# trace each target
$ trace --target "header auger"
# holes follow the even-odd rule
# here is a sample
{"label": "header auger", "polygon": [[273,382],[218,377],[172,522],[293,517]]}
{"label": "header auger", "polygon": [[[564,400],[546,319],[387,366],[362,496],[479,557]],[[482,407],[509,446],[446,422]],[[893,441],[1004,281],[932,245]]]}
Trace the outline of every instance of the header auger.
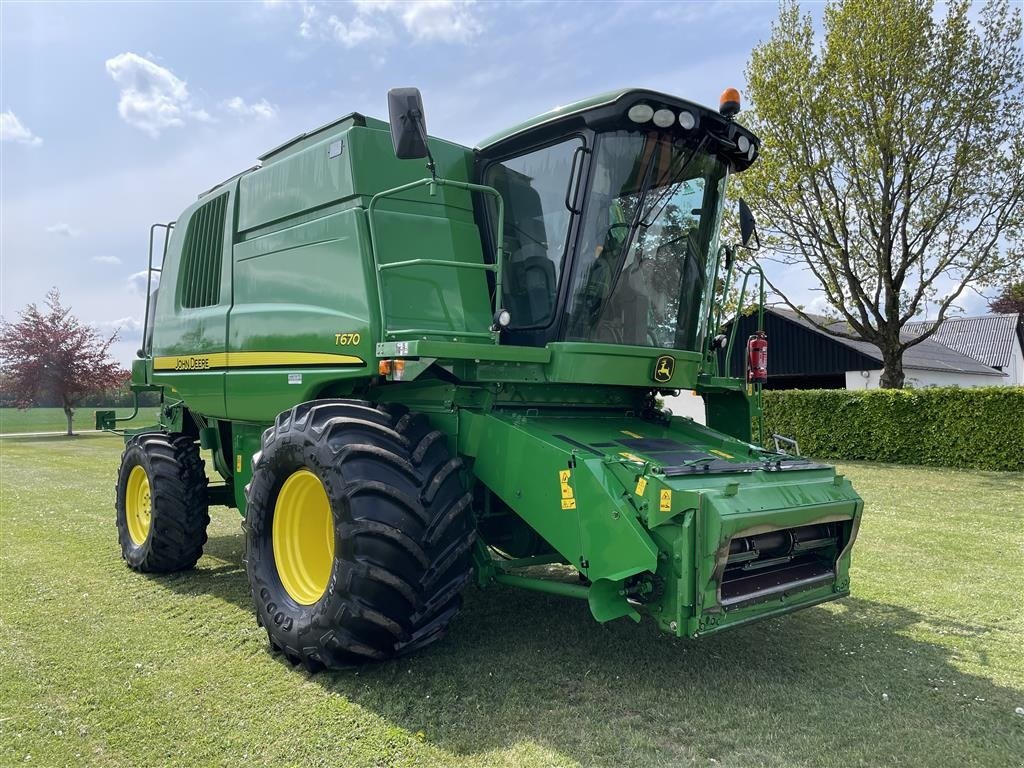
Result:
{"label": "header auger", "polygon": [[[617,91],[549,112],[470,148],[428,136],[419,91],[401,88],[389,94],[390,124],[354,113],[271,150],[256,167],[208,190],[155,238],[160,284],[149,299],[144,344],[133,366],[133,388],[161,393],[160,423],[127,431],[117,496],[117,521],[124,559],[140,572],[191,568],[201,554],[210,505],[234,506],[244,515],[247,572],[257,616],[275,649],[313,669],[387,658],[423,647],[446,633],[467,583],[503,584],[585,599],[597,621],[648,616],[677,637],[702,635],[845,596],[862,501],[834,468],[764,447],[758,424],[763,342],[750,349],[755,368],[746,380],[722,376],[719,356],[736,342],[721,309],[734,268],[732,248],[718,244],[727,177],[756,161],[759,140],[732,119],[739,101],[717,112],[666,94],[634,89]],[[706,401],[707,427],[659,408],[660,396],[693,389]],[[219,482],[208,486],[199,449],[209,449]],[[540,565],[561,564],[563,577],[536,576]],[[98,425],[113,429],[113,414],[99,413]],[[754,228],[743,212],[744,244]]]}

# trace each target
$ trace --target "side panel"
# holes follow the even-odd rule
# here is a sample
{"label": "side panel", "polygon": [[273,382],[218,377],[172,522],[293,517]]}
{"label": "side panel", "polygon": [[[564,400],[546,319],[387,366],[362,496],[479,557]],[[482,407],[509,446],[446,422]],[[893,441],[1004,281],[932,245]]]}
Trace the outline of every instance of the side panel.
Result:
{"label": "side panel", "polygon": [[754,415],[749,398],[743,390],[724,390],[705,392],[698,391],[705,399],[706,417],[706,423],[709,428],[729,435],[744,442],[750,442],[752,438],[751,431],[751,421]]}
{"label": "side panel", "polygon": [[330,382],[362,380],[375,372],[374,337],[379,327],[369,300],[377,294],[364,257],[370,246],[362,209],[352,208],[239,243],[234,247],[234,306],[231,311],[228,349],[231,361],[227,376],[227,409],[232,420],[267,421],[296,403],[315,398]]}
{"label": "side panel", "polygon": [[[203,197],[180,217],[174,229],[161,276],[155,312],[153,340],[153,383],[170,387],[171,397],[185,399],[189,408],[209,417],[225,418],[224,376],[228,310],[231,302],[231,250],[237,183],[224,194],[228,194],[224,227],[220,230],[221,248],[219,299],[215,305],[191,308],[182,305],[182,292],[185,282],[195,278],[182,272],[182,254],[196,211],[214,198]],[[193,237],[212,240],[218,233],[195,231]]]}
{"label": "side panel", "polygon": [[459,454],[473,458],[472,473],[590,580],[618,580],[656,568],[658,548],[640,522],[637,512],[623,497],[622,489],[606,471],[603,457],[563,433],[568,432],[578,436],[584,427],[604,436],[631,421],[619,418],[583,419],[569,417],[559,420],[493,412],[484,414],[462,411],[460,415]]}
{"label": "side panel", "polygon": [[[389,331],[420,329],[437,332],[445,337],[462,332],[486,333],[492,322],[490,296],[486,274],[483,270],[431,265],[397,268],[382,272],[384,307]],[[483,264],[480,235],[469,211],[449,206],[442,208],[395,200],[388,201],[395,210],[379,209],[374,213],[377,238],[377,260],[383,264],[415,258],[435,258],[474,264]]]}

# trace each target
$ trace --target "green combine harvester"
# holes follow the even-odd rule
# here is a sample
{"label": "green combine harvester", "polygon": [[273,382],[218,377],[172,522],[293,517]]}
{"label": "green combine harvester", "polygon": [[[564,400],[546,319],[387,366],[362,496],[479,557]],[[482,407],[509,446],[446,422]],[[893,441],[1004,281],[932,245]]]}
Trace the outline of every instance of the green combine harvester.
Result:
{"label": "green combine harvester", "polygon": [[[202,553],[211,505],[235,506],[244,517],[247,573],[257,617],[275,650],[313,670],[393,657],[424,647],[447,633],[468,583],[509,585],[586,600],[597,622],[648,616],[674,636],[697,637],[845,596],[862,501],[835,469],[768,445],[759,412],[767,355],[763,332],[746,339],[746,377],[724,375],[738,325],[722,315],[726,295],[763,304],[763,277],[757,267],[741,268],[719,237],[727,177],[756,161],[760,141],[735,121],[740,95],[729,88],[718,111],[649,90],[620,90],[549,112],[470,148],[427,136],[420,93],[408,87],[388,92],[390,124],[353,113],[264,154],[259,165],[206,191],[175,222],[150,229],[150,277],[160,283],[147,302],[143,347],[132,367],[132,389],[160,392],[159,424],[123,431],[126,443],[117,482],[117,525],[123,557],[135,571],[164,572],[192,568]],[[691,389],[705,400],[708,426],[670,415],[660,398]],[[743,246],[754,235],[753,217],[740,203]],[[209,484],[200,450],[209,450],[219,482]],[[113,412],[98,412],[97,427],[120,431]]]}

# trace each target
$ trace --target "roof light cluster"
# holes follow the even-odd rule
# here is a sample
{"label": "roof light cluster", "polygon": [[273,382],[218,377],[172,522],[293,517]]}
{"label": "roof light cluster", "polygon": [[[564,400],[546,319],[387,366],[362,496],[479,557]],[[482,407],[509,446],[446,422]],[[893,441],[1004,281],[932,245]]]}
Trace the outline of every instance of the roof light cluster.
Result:
{"label": "roof light cluster", "polygon": [[634,123],[641,124],[652,122],[657,128],[668,128],[677,122],[685,130],[692,130],[697,124],[697,116],[692,112],[684,109],[677,114],[671,109],[665,107],[655,108],[649,104],[641,102],[631,106],[627,113],[628,118]]}
{"label": "roof light cluster", "polygon": [[[735,159],[742,157],[748,164],[754,161],[758,153],[758,146],[755,139],[733,120],[740,110],[740,94],[736,88],[727,88],[721,95],[719,112],[724,120],[717,116],[703,115],[704,122],[710,136],[717,142],[718,150]],[[634,102],[626,111],[626,115],[631,122],[640,126],[652,123],[657,129],[668,129],[677,124],[683,131],[692,132],[702,124],[701,111],[685,107],[670,107],[659,103],[654,99]]]}
{"label": "roof light cluster", "polygon": [[752,161],[756,154],[756,148],[753,142],[751,142],[747,136],[740,134],[736,140],[737,149],[743,154],[745,154],[748,160]]}

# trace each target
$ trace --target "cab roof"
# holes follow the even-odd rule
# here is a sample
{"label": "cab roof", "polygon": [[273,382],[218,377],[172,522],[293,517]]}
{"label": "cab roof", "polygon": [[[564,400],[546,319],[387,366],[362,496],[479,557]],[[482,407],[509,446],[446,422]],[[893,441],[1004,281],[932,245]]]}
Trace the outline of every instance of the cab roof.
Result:
{"label": "cab roof", "polygon": [[547,123],[585,111],[592,108],[612,104],[624,95],[643,90],[636,88],[625,88],[607,92],[577,101],[565,106],[559,106],[525,121],[517,125],[494,134],[481,141],[476,147],[477,150],[485,150],[492,146],[500,143],[507,139]]}
{"label": "cab roof", "polygon": [[[492,157],[501,155],[508,151],[517,151],[522,147],[583,126],[595,127],[618,123],[622,120],[629,105],[640,101],[693,112],[704,129],[722,140],[735,170],[743,170],[752,163],[760,149],[760,141],[750,130],[714,109],[662,92],[636,87],[614,90],[566,105],[557,107],[489,137],[478,143],[474,150]],[[741,135],[746,136],[753,148],[749,157],[736,153],[735,138]]]}

